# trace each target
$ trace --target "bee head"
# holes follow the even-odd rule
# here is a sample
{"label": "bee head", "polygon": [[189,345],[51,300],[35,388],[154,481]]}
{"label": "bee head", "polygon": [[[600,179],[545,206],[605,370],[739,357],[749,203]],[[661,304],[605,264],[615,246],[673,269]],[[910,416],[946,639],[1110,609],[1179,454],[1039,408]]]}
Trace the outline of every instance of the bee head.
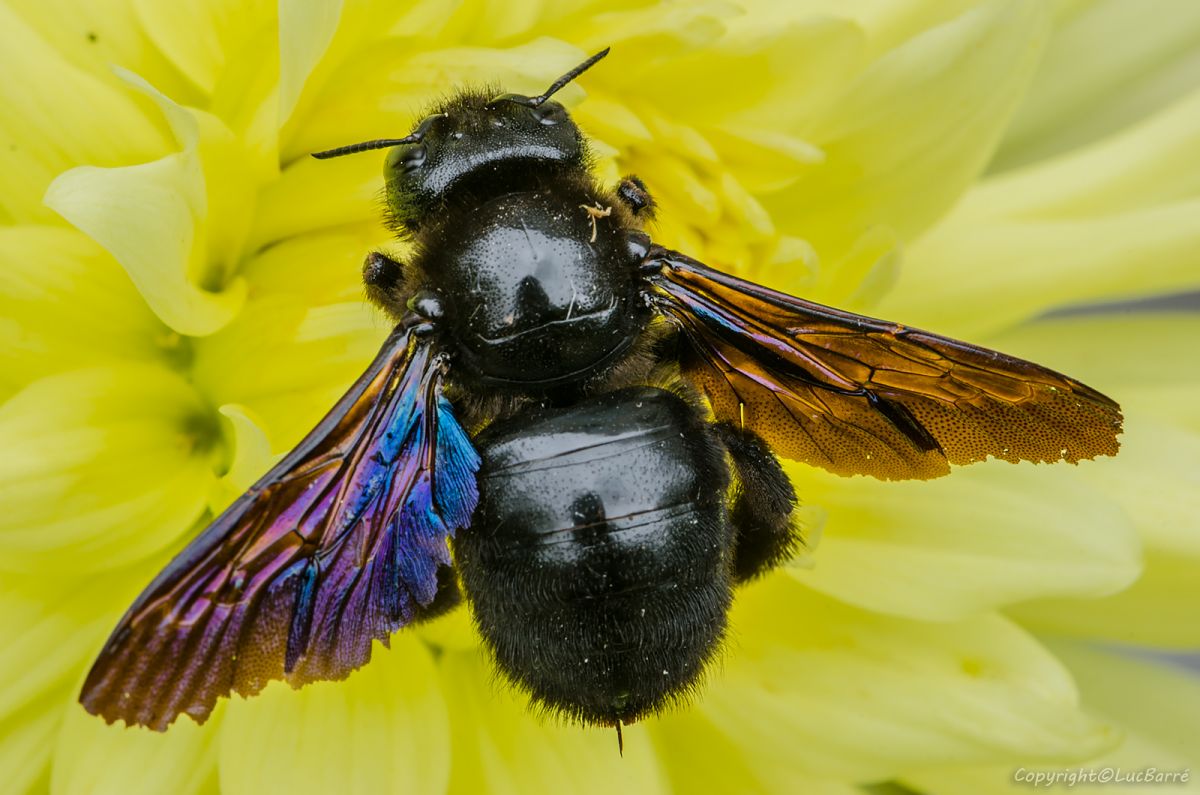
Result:
{"label": "bee head", "polygon": [[535,97],[506,93],[495,97],[475,91],[461,92],[419,122],[414,131],[404,138],[374,140],[316,153],[312,156],[321,159],[385,148],[389,149],[384,166],[387,205],[395,225],[410,233],[419,230],[453,194],[466,190],[478,200],[496,192],[508,192],[548,171],[583,167],[586,161],[586,146],[583,136],[563,106],[549,97],[609,53],[606,47],[556,80],[545,92]]}

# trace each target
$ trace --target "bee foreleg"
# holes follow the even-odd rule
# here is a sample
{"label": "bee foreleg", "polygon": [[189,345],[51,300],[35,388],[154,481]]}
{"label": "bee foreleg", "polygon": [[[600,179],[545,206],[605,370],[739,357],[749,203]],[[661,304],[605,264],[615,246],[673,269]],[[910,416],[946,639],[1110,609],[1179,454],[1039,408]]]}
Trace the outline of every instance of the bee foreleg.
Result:
{"label": "bee foreleg", "polygon": [[635,175],[626,175],[618,184],[616,190],[617,197],[626,205],[635,216],[653,218],[655,207],[654,200],[643,181]]}
{"label": "bee foreleg", "polygon": [[404,277],[404,266],[399,262],[380,252],[370,252],[364,262],[362,273],[368,299],[385,309],[390,309],[396,302],[394,295],[403,287]]}

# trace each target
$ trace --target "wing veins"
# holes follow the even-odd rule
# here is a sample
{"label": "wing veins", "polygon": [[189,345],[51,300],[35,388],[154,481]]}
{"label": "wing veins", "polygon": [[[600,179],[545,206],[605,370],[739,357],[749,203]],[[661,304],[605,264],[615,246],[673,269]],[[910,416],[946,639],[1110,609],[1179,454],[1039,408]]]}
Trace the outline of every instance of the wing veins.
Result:
{"label": "wing veins", "polygon": [[1120,407],[1101,393],[1053,370],[994,351],[897,324],[861,316],[798,299],[725,274],[648,241],[641,267],[644,300],[684,331],[690,354],[683,364],[684,374],[706,388],[717,418],[747,424],[782,455],[823,466],[840,475],[867,474],[886,479],[927,478],[947,474],[950,464],[967,464],[993,456],[1011,461],[1074,461],[1116,453],[1121,422]]}

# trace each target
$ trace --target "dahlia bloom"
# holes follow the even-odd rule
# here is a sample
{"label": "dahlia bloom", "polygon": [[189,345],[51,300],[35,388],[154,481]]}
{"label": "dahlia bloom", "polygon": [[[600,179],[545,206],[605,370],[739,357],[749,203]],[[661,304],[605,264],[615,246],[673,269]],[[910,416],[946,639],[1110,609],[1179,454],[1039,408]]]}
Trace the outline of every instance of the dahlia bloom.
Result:
{"label": "dahlia bloom", "polygon": [[[1200,359],[1186,346],[1200,337],[1200,316],[1129,301],[1200,289],[1200,6],[1188,0],[826,2],[441,2],[153,0],[10,0],[0,7],[0,734],[0,780],[11,793],[752,792],[856,793],[886,787],[935,794],[1025,789],[1013,771],[1108,766],[1178,770],[1199,763],[1200,683],[1186,671],[1119,647],[1174,651],[1200,648]],[[313,162],[307,152],[408,131],[422,105],[464,82],[495,81],[530,94],[604,45],[613,55],[559,95],[592,139],[601,175],[640,174],[661,204],[655,238],[706,262],[802,297],[972,340],[1071,373],[1122,402],[1127,420],[1119,457],[1071,466],[980,464],[928,483],[881,483],[790,464],[814,550],[737,595],[730,649],[694,706],[628,728],[622,759],[609,732],[542,723],[492,678],[464,611],[398,636],[349,680],[228,701],[203,727],[181,719],[165,735],[103,724],[75,701],[86,669],[125,607],[164,562],[313,425],[364,367],[389,329],[363,298],[358,264],[369,249],[403,251],[379,220],[379,156]]]}

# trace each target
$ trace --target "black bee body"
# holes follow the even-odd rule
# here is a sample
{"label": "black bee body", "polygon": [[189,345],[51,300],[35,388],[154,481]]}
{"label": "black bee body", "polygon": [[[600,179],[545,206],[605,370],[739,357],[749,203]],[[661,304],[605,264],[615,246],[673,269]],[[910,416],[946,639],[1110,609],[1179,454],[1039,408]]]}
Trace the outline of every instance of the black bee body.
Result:
{"label": "black bee body", "polygon": [[1072,461],[1116,453],[1121,417],[1117,404],[1078,381],[1022,360],[907,327],[814,304],[733,277],[653,243],[641,227],[655,207],[645,185],[632,175],[609,189],[596,184],[581,131],[549,96],[604,56],[604,51],[562,77],[539,97],[463,91],[430,113],[406,138],[367,142],[317,154],[321,158],[389,147],[384,173],[390,224],[413,245],[406,262],[371,253],[363,270],[368,296],[397,322],[367,370],[308,436],[216,519],[145,588],[111,636],[86,679],[80,701],[93,713],[163,730],[181,713],[203,722],[224,694],[252,695],[277,678],[296,686],[345,677],[370,659],[374,642],[456,605],[465,591],[478,627],[500,670],[538,704],[581,722],[620,727],[689,694],[722,644],[734,588],[785,561],[801,542],[793,517],[797,496],[775,453],[843,475],[862,474],[885,479],[932,478],[991,455],[1011,461]]}
{"label": "black bee body", "polygon": [[[439,324],[453,365],[449,389],[463,396],[499,391],[511,399],[473,440],[484,461],[479,477],[480,502],[469,529],[453,543],[462,587],[499,668],[538,703],[581,721],[606,725],[628,723],[692,688],[721,643],[735,578],[736,538],[726,503],[731,476],[721,436],[707,423],[699,398],[675,377],[670,390],[625,387],[627,365],[650,338],[651,311],[640,295],[639,266],[647,251],[636,212],[645,208],[593,182],[582,136],[557,102],[528,107],[520,97],[496,101],[474,91],[453,99],[418,125],[422,141],[395,146],[384,164],[395,225],[414,240],[417,255],[404,266],[374,254],[364,274],[377,302],[394,317],[423,312]],[[787,518],[796,500],[780,471],[775,484],[789,495],[763,558],[776,559],[794,540]],[[467,408],[468,427],[485,424]]]}

